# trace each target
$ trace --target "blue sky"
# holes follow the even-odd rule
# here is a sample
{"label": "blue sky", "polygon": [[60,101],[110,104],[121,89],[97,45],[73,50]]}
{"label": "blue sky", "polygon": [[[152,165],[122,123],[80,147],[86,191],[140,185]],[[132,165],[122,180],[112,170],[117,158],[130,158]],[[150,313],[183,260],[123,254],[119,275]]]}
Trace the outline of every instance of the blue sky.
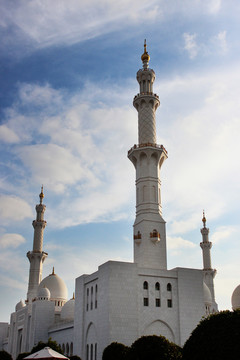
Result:
{"label": "blue sky", "polygon": [[221,309],[231,309],[231,293],[240,282],[239,252],[240,170],[239,164],[240,146],[239,138],[240,128],[239,85],[240,81],[239,44],[239,21],[240,3],[229,0],[135,1],[87,0],[15,1],[7,0],[0,3],[0,28],[1,34],[0,55],[1,67],[0,99],[1,103],[0,120],[1,171],[0,176],[0,250],[1,321],[7,321],[17,302],[26,298],[29,264],[25,253],[32,249],[33,229],[31,224],[35,216],[35,208],[42,183],[44,187],[47,225],[44,237],[44,250],[50,254],[44,264],[43,277],[47,276],[55,265],[55,272],[65,280],[71,297],[76,276],[95,271],[100,264],[109,259],[131,261],[133,257],[132,230],[135,214],[135,171],[127,156],[127,152],[137,141],[137,113],[132,104],[132,98],[139,92],[135,74],[141,66],[140,57],[143,51],[143,42],[146,37],[150,57],[150,66],[157,72],[154,90],[160,97],[161,105],[157,112],[157,128],[158,142],[167,148],[169,156],[163,167],[161,175],[163,216],[167,223],[168,257],[168,269],[178,266],[202,268],[202,254],[199,246],[202,212],[205,208],[212,246],[212,265],[219,271],[215,279],[216,299]]}

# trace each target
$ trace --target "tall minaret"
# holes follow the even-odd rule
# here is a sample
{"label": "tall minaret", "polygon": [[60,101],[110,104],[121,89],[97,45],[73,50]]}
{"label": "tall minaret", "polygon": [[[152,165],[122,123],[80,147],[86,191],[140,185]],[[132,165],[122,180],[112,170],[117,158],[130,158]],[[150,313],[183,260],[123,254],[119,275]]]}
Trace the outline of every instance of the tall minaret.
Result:
{"label": "tall minaret", "polygon": [[205,283],[208,287],[211,293],[212,299],[212,310],[217,311],[217,305],[215,301],[214,280],[214,278],[216,274],[216,269],[212,269],[211,260],[211,252],[212,242],[210,242],[208,238],[209,232],[209,228],[206,227],[206,219],[204,211],[203,212],[203,216],[202,220],[203,224],[203,228],[200,230],[202,235],[202,241],[200,244],[201,249],[202,247],[203,259],[203,263],[204,281]]}
{"label": "tall minaret", "polygon": [[134,262],[139,264],[139,266],[160,269],[167,269],[166,250],[166,242],[165,221],[162,219],[160,170],[164,160],[167,158],[167,152],[164,147],[156,144],[156,126],[155,113],[160,103],[158,95],[153,93],[153,85],[155,78],[155,73],[148,65],[150,58],[146,48],[146,39],[144,45],[144,52],[141,58],[144,67],[137,72],[137,78],[140,88],[139,93],[134,97],[133,104],[138,112],[138,138],[139,144],[132,147],[128,153],[128,157],[134,165],[136,170],[136,217],[134,225]]}
{"label": "tall minaret", "polygon": [[30,264],[29,277],[27,297],[27,301],[30,302],[37,296],[37,292],[38,286],[42,279],[42,265],[44,261],[48,254],[42,251],[43,241],[43,234],[47,223],[44,219],[44,214],[46,207],[42,202],[44,197],[43,191],[43,187],[42,185],[40,196],[39,194],[40,202],[36,207],[36,219],[32,223],[34,230],[33,250],[28,252],[27,254]]}

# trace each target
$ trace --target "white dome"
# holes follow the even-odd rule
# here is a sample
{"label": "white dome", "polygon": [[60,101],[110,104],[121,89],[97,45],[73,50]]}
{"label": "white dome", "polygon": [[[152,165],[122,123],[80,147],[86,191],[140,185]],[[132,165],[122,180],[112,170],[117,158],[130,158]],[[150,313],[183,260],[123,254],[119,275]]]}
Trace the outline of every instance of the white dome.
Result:
{"label": "white dome", "polygon": [[232,305],[232,309],[235,310],[240,308],[240,285],[238,285],[233,292],[231,300]]}
{"label": "white dome", "polygon": [[50,292],[50,299],[53,300],[62,300],[66,301],[68,296],[68,293],[67,288],[64,282],[58,275],[54,273],[54,268],[52,273],[53,274],[51,274],[42,280],[40,284],[39,285],[38,290],[39,292],[41,288],[47,288]]}
{"label": "white dome", "polygon": [[50,294],[51,296],[49,289],[46,287],[42,287],[44,288],[38,288],[38,299],[41,300],[49,300],[50,298]]}
{"label": "white dome", "polygon": [[203,288],[204,302],[205,304],[210,305],[212,304],[212,298],[210,290],[207,285],[203,282]]}
{"label": "white dome", "polygon": [[71,299],[70,300],[66,302],[61,311],[61,319],[69,319],[73,320],[74,318],[75,299],[73,298]]}
{"label": "white dome", "polygon": [[21,300],[16,304],[15,311],[17,311],[23,308],[25,305],[23,301],[24,300]]}

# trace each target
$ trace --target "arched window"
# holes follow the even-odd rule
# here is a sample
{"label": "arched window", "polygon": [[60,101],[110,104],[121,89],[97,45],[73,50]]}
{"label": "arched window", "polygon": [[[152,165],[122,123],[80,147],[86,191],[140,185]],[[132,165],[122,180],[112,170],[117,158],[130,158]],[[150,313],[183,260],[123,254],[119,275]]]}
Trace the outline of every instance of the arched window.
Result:
{"label": "arched window", "polygon": [[98,287],[96,283],[95,288],[95,308],[97,308],[97,304],[98,294]]}
{"label": "arched window", "polygon": [[148,282],[146,281],[144,281],[143,285],[143,289],[148,290]]}
{"label": "arched window", "polygon": [[169,282],[167,285],[168,296],[167,303],[168,308],[172,308],[173,307],[172,296],[172,286]]}
{"label": "arched window", "polygon": [[70,356],[74,355],[73,354],[73,343],[71,341],[70,348]]}
{"label": "arched window", "polygon": [[87,312],[89,309],[89,288],[87,288],[87,295],[86,308]]}
{"label": "arched window", "polygon": [[149,297],[148,286],[148,282],[146,281],[144,281],[143,286],[143,306],[149,306]]}
{"label": "arched window", "polygon": [[68,357],[69,353],[69,344],[67,342],[66,347],[66,354]]}
{"label": "arched window", "polygon": [[63,344],[62,347],[63,354],[65,354],[65,344]]}
{"label": "arched window", "polygon": [[161,305],[160,290],[160,284],[161,283],[157,282],[155,284],[155,305],[156,307],[160,307]]}
{"label": "arched window", "polygon": [[167,285],[167,291],[172,291],[172,286],[169,282]]}
{"label": "arched window", "polygon": [[91,311],[93,308],[93,285],[91,288]]}

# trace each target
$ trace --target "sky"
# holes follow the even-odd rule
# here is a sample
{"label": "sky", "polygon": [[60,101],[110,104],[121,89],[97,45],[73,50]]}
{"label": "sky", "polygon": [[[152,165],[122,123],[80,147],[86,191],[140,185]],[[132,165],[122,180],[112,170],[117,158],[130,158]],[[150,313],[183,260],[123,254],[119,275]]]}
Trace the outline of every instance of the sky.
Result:
{"label": "sky", "polygon": [[137,128],[137,113],[132,104],[133,97],[139,92],[136,73],[141,66],[144,38],[151,58],[149,65],[157,73],[153,89],[160,97],[161,105],[157,112],[157,142],[164,145],[169,153],[161,171],[163,217],[167,224],[168,268],[181,267],[202,268],[202,251],[199,245],[201,241],[202,213],[204,208],[212,242],[212,266],[218,270],[215,280],[216,300],[220,309],[231,309],[231,294],[240,281],[239,253],[240,173],[239,159],[240,151],[240,104],[239,99],[240,67],[239,24],[240,2],[232,0],[137,0],[67,0],[1,0],[0,5],[0,105],[0,290],[0,321],[7,321],[17,302],[26,299],[29,265],[26,252],[32,250],[33,234],[32,223],[43,183],[46,225],[43,248],[49,254],[43,265],[43,277],[50,274],[54,265],[56,273],[68,284],[68,298],[72,297],[76,277],[96,271],[99,265],[108,260],[133,261],[133,224],[135,216],[135,169],[127,157],[127,151],[138,141]]}

